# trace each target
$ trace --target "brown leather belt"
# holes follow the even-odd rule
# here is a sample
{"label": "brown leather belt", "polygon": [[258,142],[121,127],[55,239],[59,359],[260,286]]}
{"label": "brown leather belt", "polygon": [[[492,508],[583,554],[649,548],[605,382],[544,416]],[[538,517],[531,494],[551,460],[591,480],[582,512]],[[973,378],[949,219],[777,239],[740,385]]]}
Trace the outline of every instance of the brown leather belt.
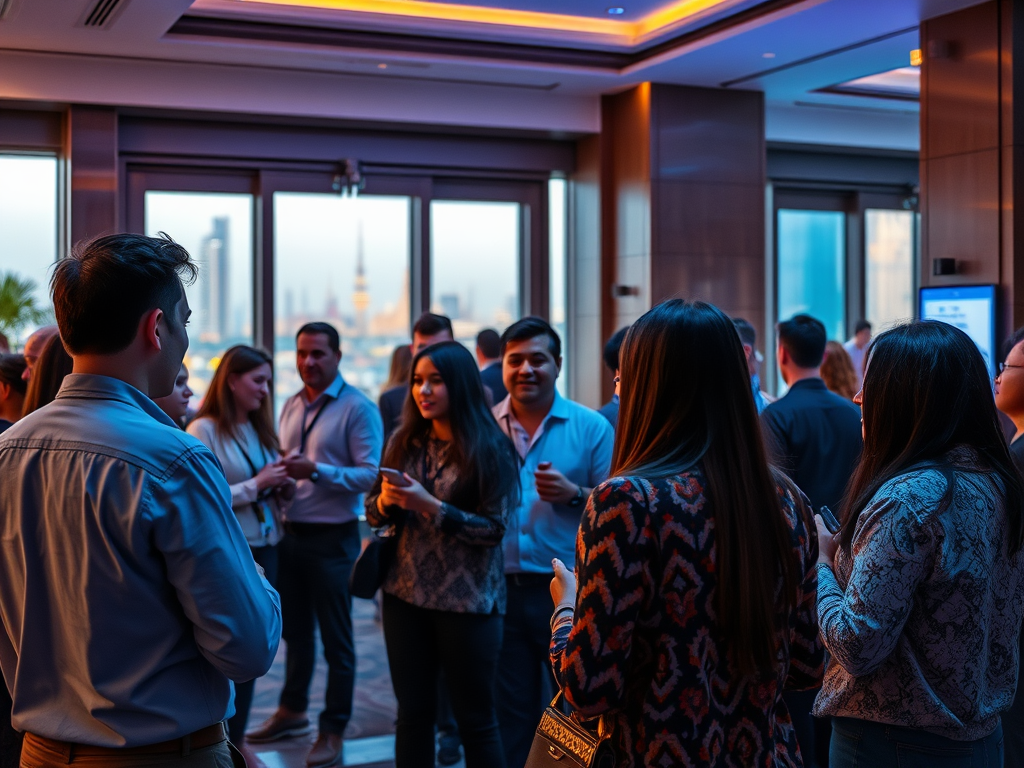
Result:
{"label": "brown leather belt", "polygon": [[47,749],[68,754],[69,758],[75,757],[104,756],[125,756],[155,754],[176,753],[187,755],[193,751],[214,745],[226,740],[227,736],[223,723],[217,723],[180,738],[137,747],[114,748],[59,741],[30,733],[25,733],[25,738],[36,742]]}

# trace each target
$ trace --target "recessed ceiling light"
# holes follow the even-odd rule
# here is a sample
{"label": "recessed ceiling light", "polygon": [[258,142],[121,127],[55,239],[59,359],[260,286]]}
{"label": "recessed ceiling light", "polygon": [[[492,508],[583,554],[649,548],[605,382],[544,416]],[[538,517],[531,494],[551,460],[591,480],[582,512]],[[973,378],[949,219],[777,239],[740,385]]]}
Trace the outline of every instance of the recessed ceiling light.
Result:
{"label": "recessed ceiling light", "polygon": [[614,16],[619,15],[623,15],[625,12],[625,7],[610,7],[607,9],[607,13]]}
{"label": "recessed ceiling light", "polygon": [[776,54],[772,52],[766,52],[762,54],[762,57],[766,59],[772,59],[776,57]]}
{"label": "recessed ceiling light", "polygon": [[387,69],[387,66],[389,66],[385,63],[380,63],[379,65],[378,63],[378,68],[384,70],[382,69]]}

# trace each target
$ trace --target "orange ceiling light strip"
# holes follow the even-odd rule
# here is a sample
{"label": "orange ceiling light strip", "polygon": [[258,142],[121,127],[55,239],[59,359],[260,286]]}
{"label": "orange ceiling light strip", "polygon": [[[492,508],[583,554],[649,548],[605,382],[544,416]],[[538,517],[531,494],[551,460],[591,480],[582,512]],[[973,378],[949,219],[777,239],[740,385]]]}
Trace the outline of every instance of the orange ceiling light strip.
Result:
{"label": "orange ceiling light strip", "polygon": [[423,1],[419,0],[243,0],[246,2],[378,14],[439,21],[475,23],[538,30],[578,33],[617,37],[628,43],[633,43],[694,18],[708,11],[736,4],[737,0],[684,0],[670,4],[637,21],[615,20],[611,19]]}

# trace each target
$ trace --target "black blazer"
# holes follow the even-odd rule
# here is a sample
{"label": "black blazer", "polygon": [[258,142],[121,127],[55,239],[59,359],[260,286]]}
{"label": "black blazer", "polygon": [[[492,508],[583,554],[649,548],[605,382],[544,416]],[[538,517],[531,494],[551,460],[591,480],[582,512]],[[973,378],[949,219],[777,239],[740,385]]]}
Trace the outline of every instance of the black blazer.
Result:
{"label": "black blazer", "polygon": [[502,368],[502,362],[497,362],[489,365],[480,372],[482,381],[485,387],[491,390],[494,405],[504,400],[508,393],[503,383]]}
{"label": "black blazer", "polygon": [[846,486],[859,460],[862,448],[861,410],[851,402],[829,391],[820,377],[795,382],[785,396],[767,406],[761,415],[767,446],[775,464],[788,474],[809,499],[815,514],[822,505],[828,505],[836,514]]}

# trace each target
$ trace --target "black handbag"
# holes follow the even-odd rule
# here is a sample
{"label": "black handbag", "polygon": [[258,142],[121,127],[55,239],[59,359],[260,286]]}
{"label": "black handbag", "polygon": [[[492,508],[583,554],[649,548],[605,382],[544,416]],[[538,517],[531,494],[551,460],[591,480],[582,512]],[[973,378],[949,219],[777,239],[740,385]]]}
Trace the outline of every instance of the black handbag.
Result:
{"label": "black handbag", "polygon": [[545,709],[538,727],[524,768],[614,768],[616,762],[615,753],[610,736],[605,730],[606,718],[601,717],[596,733],[579,722],[571,715],[565,714],[562,708],[563,693],[559,691],[549,706]]}
{"label": "black handbag", "polygon": [[367,599],[372,599],[383,583],[393,563],[397,547],[397,535],[384,538],[374,535],[370,541],[355,561],[350,578],[350,592],[352,596]]}

